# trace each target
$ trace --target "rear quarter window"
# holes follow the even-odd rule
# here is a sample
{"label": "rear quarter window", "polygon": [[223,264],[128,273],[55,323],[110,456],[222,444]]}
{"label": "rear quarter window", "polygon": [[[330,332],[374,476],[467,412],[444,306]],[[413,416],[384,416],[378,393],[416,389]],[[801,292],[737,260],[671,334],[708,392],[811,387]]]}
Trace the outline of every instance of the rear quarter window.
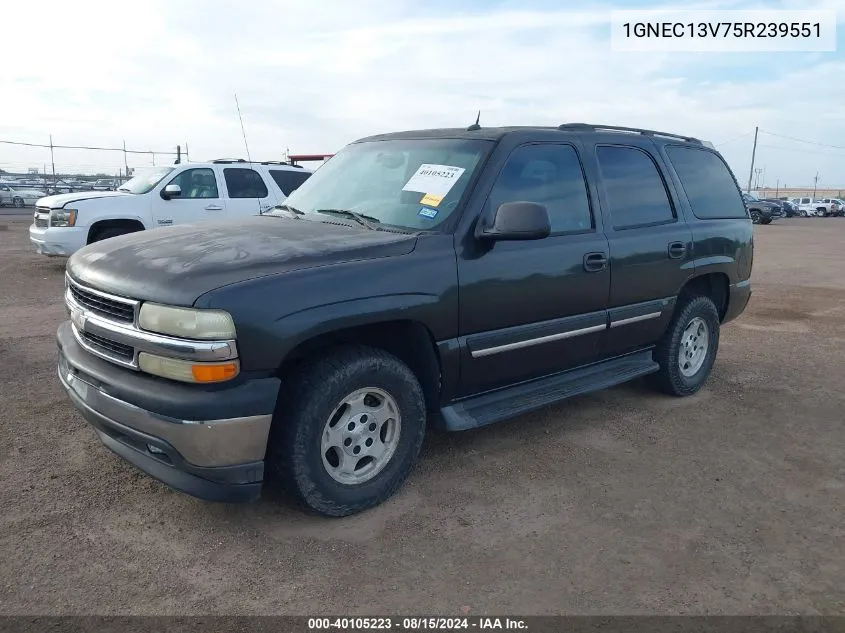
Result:
{"label": "rear quarter window", "polygon": [[289,170],[283,170],[271,169],[269,171],[271,176],[282,191],[286,197],[294,191],[311,175],[309,172]]}
{"label": "rear quarter window", "polygon": [[728,167],[718,155],[707,150],[686,147],[670,146],[665,149],[670,162],[676,171],[695,217],[702,219],[735,218],[746,218],[747,214],[740,191]]}

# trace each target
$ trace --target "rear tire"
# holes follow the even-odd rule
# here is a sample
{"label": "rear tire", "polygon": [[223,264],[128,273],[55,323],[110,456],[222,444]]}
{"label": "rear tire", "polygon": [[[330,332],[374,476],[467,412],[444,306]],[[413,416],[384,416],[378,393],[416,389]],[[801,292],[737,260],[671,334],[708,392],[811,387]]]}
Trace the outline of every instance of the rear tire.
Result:
{"label": "rear tire", "polygon": [[772,221],[772,219],[770,218],[762,218],[760,221],[761,224],[766,225],[770,224]]}
{"label": "rear tire", "polygon": [[382,350],[358,345],[336,349],[321,357],[307,361],[291,376],[284,380],[270,434],[267,456],[269,473],[285,489],[307,507],[323,515],[337,517],[350,515],[378,505],[393,495],[405,481],[420,453],[426,428],[426,407],[422,388],[413,372],[398,358]]}
{"label": "rear tire", "polygon": [[26,205],[23,199],[19,197],[15,197],[13,200],[13,206],[16,208],[22,208]]}
{"label": "rear tire", "polygon": [[714,303],[708,296],[682,296],[668,328],[656,347],[653,354],[654,359],[660,366],[660,370],[650,376],[652,383],[665,393],[680,397],[689,396],[699,391],[706,381],[712,369],[718,349],[719,342],[720,324],[718,312]]}
{"label": "rear tire", "polygon": [[97,230],[94,234],[90,242],[91,243],[97,242],[122,235],[138,232],[140,229],[136,228],[120,227],[108,227]]}

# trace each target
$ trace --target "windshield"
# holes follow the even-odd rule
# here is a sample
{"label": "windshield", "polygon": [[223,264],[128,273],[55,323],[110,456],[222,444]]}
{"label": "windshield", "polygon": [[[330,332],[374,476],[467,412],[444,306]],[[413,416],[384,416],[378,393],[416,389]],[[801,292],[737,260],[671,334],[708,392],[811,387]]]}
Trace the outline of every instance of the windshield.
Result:
{"label": "windshield", "polygon": [[[473,174],[493,144],[489,141],[457,139],[397,139],[350,144],[330,159],[285,200],[284,205],[311,217],[340,220],[350,211],[365,216],[372,225],[385,224],[413,230],[434,229],[454,212]],[[284,210],[276,209],[270,213],[283,214]]]}
{"label": "windshield", "polygon": [[[174,167],[160,167],[147,170],[119,186],[118,191],[136,194],[144,194],[151,190],[168,174],[173,171]],[[99,183],[106,181],[97,181]]]}

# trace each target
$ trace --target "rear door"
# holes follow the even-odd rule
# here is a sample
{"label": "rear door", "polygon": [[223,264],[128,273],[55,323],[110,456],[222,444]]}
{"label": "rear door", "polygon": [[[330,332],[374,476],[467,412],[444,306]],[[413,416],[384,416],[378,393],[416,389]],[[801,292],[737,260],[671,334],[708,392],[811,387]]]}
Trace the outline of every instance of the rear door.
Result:
{"label": "rear door", "polygon": [[[222,218],[225,208],[225,203],[220,190],[219,182],[214,170],[210,167],[186,168],[151,192],[153,216],[157,226],[178,225]],[[181,196],[167,200],[161,197],[161,192],[169,184],[178,185],[181,189]]]}
{"label": "rear door", "polygon": [[217,166],[222,172],[226,195],[226,213],[228,217],[245,217],[262,213],[277,204],[261,174],[253,167]]}
{"label": "rear door", "polygon": [[676,295],[693,271],[693,236],[674,200],[672,185],[663,175],[663,164],[653,145],[646,139],[624,143],[593,143],[589,153],[598,181],[598,189],[605,229],[609,244],[611,284],[608,308],[609,326],[606,341],[605,356],[615,356],[653,344],[667,327],[673,311]]}

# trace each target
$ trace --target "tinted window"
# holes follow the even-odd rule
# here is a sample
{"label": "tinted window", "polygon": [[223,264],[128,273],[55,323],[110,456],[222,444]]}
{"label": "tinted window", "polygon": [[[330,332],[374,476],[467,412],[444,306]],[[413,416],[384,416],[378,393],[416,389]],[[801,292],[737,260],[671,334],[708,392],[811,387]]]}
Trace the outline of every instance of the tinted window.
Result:
{"label": "tinted window", "polygon": [[597,156],[607,198],[612,222],[615,229],[621,229],[670,221],[674,219],[673,211],[662,179],[652,158],[639,149],[613,146],[599,146],[597,150]]}
{"label": "tinted window", "polygon": [[208,168],[198,168],[194,169],[188,169],[182,172],[172,179],[168,184],[178,184],[182,191],[180,199],[215,198],[219,197],[216,179],[213,170]]}
{"label": "tinted window", "polygon": [[270,175],[285,195],[288,196],[302,184],[311,174],[303,171],[285,170],[274,170],[270,169]]}
{"label": "tinted window", "polygon": [[268,194],[268,190],[263,180],[259,174],[252,169],[246,168],[224,168],[224,174],[229,198],[265,198]]}
{"label": "tinted window", "polygon": [[[747,214],[741,200],[736,183],[726,164],[715,154],[709,151],[690,148],[669,146],[666,150],[671,163],[674,167],[680,180],[694,215],[699,219],[718,218],[745,218]],[[752,196],[746,196],[748,201],[757,200]]]}
{"label": "tinted window", "polygon": [[552,232],[568,232],[592,230],[592,224],[586,186],[581,166],[574,148],[568,145],[528,145],[516,149],[510,155],[491,192],[487,205],[493,209],[506,202],[527,201],[543,204],[549,211]]}

